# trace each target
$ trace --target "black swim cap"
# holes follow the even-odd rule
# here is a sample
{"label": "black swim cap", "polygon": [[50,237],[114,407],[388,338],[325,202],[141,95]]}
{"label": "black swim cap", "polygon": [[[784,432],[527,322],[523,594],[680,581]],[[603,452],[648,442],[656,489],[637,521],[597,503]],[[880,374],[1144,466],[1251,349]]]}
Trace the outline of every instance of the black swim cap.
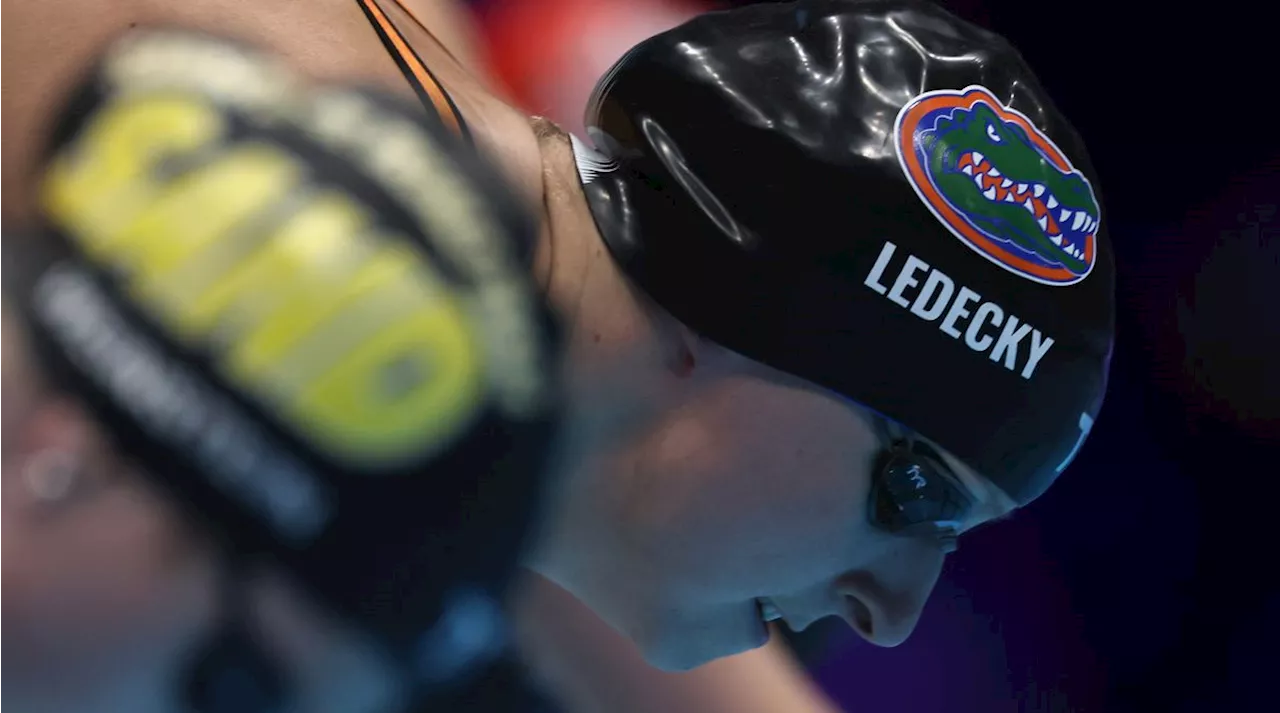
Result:
{"label": "black swim cap", "polygon": [[576,143],[580,171],[598,227],[627,274],[673,316],[727,348],[835,391],[934,440],[1023,504],[1040,495],[1075,456],[1102,403],[1113,337],[1113,258],[1104,227],[1098,182],[1082,142],[1009,42],[917,0],[809,0],[795,3],[765,3],[697,18],[636,46],[599,82],[587,112],[587,127],[602,156]]}
{"label": "black swim cap", "polygon": [[501,638],[488,635],[536,508],[546,457],[555,440],[557,331],[529,276],[525,250],[533,244],[534,223],[499,176],[456,138],[422,120],[420,110],[368,91],[307,85],[274,59],[236,44],[183,32],[134,32],[113,47],[76,93],[60,122],[40,182],[45,221],[36,237],[4,240],[5,288],[26,317],[41,363],[60,387],[82,399],[143,472],[187,506],[239,563],[276,566],[323,605],[382,645],[423,690],[454,679],[501,648]]}

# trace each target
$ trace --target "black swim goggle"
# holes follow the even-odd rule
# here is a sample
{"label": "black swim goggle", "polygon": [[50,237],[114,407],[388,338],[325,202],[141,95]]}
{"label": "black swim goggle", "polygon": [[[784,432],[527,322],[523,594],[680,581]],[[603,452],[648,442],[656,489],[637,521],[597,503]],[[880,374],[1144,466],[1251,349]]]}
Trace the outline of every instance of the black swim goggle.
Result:
{"label": "black swim goggle", "polygon": [[882,439],[887,446],[878,458],[873,470],[871,492],[868,501],[868,518],[873,525],[891,533],[909,536],[936,537],[942,540],[947,551],[953,551],[963,522],[967,519],[974,502],[961,480],[933,447],[912,435],[908,430],[877,415],[873,420]]}

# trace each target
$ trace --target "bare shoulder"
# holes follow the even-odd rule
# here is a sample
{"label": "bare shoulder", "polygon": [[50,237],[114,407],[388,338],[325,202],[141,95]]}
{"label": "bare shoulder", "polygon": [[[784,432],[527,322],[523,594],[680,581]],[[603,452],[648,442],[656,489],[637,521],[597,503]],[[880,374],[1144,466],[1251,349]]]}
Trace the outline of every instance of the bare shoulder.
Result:
{"label": "bare shoulder", "polygon": [[[460,16],[441,0],[207,0],[175,3],[169,0],[9,0],[4,7],[2,99],[6,114],[3,129],[3,203],[6,220],[30,215],[31,177],[55,112],[75,82],[109,43],[132,28],[159,25],[189,28],[245,41],[277,53],[299,71],[318,79],[368,83],[417,101],[422,99],[370,19],[370,12],[382,13],[412,55],[420,59],[424,72],[435,78],[441,92],[458,111],[479,148],[493,157],[531,200],[541,201],[540,170],[537,143],[525,117],[492,94],[482,76],[462,65],[469,54]],[[440,35],[453,39],[449,48],[436,39],[426,25],[429,21],[442,23]],[[409,3],[419,11],[421,26],[408,14]]]}
{"label": "bare shoulder", "polygon": [[[530,125],[528,116],[497,95],[467,11],[457,0],[376,0],[403,35],[413,54],[420,60],[467,126],[467,131],[480,150],[490,156],[526,194],[526,198],[535,203],[542,201],[541,164],[538,141]],[[375,0],[350,0],[368,5]]]}
{"label": "bare shoulder", "polygon": [[462,0],[401,0],[404,9],[415,18],[416,23],[427,28],[431,33],[459,63],[466,67],[475,78],[485,85],[491,87],[495,84],[479,31],[474,21],[473,12]]}

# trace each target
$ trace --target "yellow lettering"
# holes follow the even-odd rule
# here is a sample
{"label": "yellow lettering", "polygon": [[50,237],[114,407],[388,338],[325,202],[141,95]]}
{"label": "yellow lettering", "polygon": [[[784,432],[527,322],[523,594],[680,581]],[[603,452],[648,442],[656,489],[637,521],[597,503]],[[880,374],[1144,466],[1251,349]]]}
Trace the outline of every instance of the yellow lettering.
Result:
{"label": "yellow lettering", "polygon": [[292,292],[307,289],[308,276],[323,283],[318,290],[307,290],[311,297],[319,297],[331,279],[337,285],[369,254],[368,248],[352,240],[352,234],[361,231],[363,217],[347,199],[321,199],[311,202],[272,234],[264,237],[260,247],[203,293],[181,317],[185,331],[208,332],[216,327],[231,329],[236,335],[251,332],[266,318],[286,304]]}
{"label": "yellow lettering", "polygon": [[[270,240],[272,256],[264,257],[258,270],[249,275],[268,282],[250,290],[258,294],[271,289],[279,293],[268,313],[255,323],[245,325],[241,336],[228,356],[228,368],[242,375],[258,374],[278,363],[298,341],[333,321],[335,313],[364,293],[384,285],[390,274],[375,253],[376,246],[359,239],[366,219],[362,212],[343,195],[326,195],[312,202]],[[324,347],[346,346],[330,342]]]}
{"label": "yellow lettering", "polygon": [[[394,464],[428,455],[467,427],[486,399],[486,353],[467,304],[403,235],[376,233],[367,209],[352,195],[307,186],[307,174],[290,153],[268,143],[237,143],[186,174],[166,179],[158,170],[162,162],[219,142],[225,127],[216,107],[185,95],[158,93],[120,100],[97,114],[72,148],[53,161],[43,189],[46,207],[89,255],[121,271],[132,294],[176,335],[211,351],[218,370],[229,381],[294,425],[318,449],[352,465]],[[294,194],[299,206],[278,225],[266,222]]]}
{"label": "yellow lettering", "polygon": [[174,182],[124,230],[114,247],[136,272],[137,285],[153,300],[181,311],[198,298],[201,281],[190,279],[191,273],[200,270],[204,250],[216,240],[228,238],[237,227],[280,202],[298,184],[299,172],[293,162],[271,147],[250,145],[235,149],[212,164]]}
{"label": "yellow lettering", "polygon": [[223,120],[212,107],[190,98],[176,95],[152,95],[120,100],[98,113],[77,139],[74,146],[58,155],[51,163],[42,188],[43,203],[48,213],[79,241],[89,254],[100,256],[110,251],[112,242],[137,213],[152,201],[161,188],[152,175],[157,165],[167,157],[196,150],[217,140],[223,132]]}
{"label": "yellow lettering", "polygon": [[483,401],[484,373],[480,346],[463,309],[453,298],[443,298],[422,305],[405,319],[391,324],[344,355],[343,359],[289,404],[294,420],[309,425],[318,443],[340,447],[340,456],[362,463],[387,462],[410,456],[425,456],[445,443],[471,422]]}

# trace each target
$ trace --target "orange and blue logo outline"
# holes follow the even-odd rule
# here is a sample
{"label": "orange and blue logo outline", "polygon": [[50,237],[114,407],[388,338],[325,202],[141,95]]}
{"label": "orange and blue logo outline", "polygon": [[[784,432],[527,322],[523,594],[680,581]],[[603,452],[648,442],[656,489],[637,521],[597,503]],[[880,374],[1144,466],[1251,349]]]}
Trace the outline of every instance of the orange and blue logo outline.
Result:
{"label": "orange and blue logo outline", "polygon": [[[1100,211],[1091,183],[1071,163],[1061,149],[1020,112],[1002,104],[986,87],[971,85],[961,90],[931,90],[917,96],[900,109],[895,121],[895,141],[900,165],[913,189],[937,219],[959,239],[984,258],[1010,272],[1048,286],[1068,286],[1088,277],[1096,261]],[[975,145],[963,146],[980,124],[985,124],[984,147],[1009,158],[1022,175],[1004,176]],[[1026,218],[1010,207],[1026,208]],[[1042,190],[1052,182],[1051,191]]]}

